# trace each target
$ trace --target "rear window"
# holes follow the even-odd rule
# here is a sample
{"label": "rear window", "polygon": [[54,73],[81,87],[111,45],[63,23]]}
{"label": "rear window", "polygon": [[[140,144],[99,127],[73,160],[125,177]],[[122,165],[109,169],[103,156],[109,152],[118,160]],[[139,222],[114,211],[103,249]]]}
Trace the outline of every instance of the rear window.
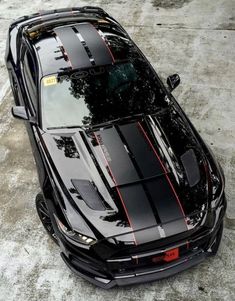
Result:
{"label": "rear window", "polygon": [[164,94],[159,87],[154,72],[144,60],[136,59],[127,62],[83,70],[66,75],[60,76],[55,74],[43,78],[41,84],[42,123],[44,128],[48,128],[72,126],[90,126],[109,121],[114,119],[141,113],[151,114],[164,105]]}

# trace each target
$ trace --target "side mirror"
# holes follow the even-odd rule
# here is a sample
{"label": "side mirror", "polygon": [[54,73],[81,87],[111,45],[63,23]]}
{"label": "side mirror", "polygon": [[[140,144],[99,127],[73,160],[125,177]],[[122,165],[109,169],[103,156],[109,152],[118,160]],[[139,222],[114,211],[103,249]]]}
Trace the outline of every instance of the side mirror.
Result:
{"label": "side mirror", "polygon": [[12,107],[12,111],[11,109],[13,117],[19,119],[24,120],[28,120],[28,117],[24,106],[16,106]]}
{"label": "side mirror", "polygon": [[168,87],[169,85],[170,91],[173,91],[180,83],[180,76],[178,74],[174,74],[169,76],[168,75],[167,82]]}

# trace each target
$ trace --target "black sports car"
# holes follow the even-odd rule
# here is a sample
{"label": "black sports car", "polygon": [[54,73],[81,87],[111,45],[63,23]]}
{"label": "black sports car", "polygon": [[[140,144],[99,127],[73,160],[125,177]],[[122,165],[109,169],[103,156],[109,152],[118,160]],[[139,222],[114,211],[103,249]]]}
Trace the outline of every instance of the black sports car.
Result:
{"label": "black sports car", "polygon": [[177,74],[168,77],[166,88],[148,61],[120,24],[100,8],[92,7],[82,7],[49,11],[19,18],[10,25],[5,58],[16,106],[12,108],[13,117],[25,120],[37,168],[42,193],[36,196],[36,205],[39,216],[46,230],[60,247],[63,260],[77,274],[103,288],[155,280],[169,276],[199,263],[208,256],[216,253],[221,239],[226,202],[224,191],[224,176],[222,170],[211,152],[171,94],[172,90],[181,82]]}

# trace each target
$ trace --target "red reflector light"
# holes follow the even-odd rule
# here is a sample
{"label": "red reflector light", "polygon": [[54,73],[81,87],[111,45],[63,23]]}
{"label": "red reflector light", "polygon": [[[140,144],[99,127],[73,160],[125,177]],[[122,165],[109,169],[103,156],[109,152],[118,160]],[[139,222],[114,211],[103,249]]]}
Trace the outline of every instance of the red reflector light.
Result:
{"label": "red reflector light", "polygon": [[179,258],[179,248],[175,248],[165,252],[165,255],[163,260],[167,262],[169,262],[175,260]]}
{"label": "red reflector light", "polygon": [[161,262],[162,261],[169,262],[175,260],[179,258],[179,248],[175,248],[165,252],[165,253],[159,256],[154,257],[152,258],[152,262],[157,263]]}

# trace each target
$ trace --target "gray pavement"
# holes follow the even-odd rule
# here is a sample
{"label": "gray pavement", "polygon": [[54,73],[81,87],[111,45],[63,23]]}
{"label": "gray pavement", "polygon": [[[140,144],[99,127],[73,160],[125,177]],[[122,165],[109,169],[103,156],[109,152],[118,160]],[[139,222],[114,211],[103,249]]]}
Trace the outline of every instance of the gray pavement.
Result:
{"label": "gray pavement", "polygon": [[[142,300],[152,301],[169,300],[196,300],[231,301],[235,300],[235,187],[235,84],[235,0],[141,0],[130,1],[124,0],[61,1],[63,0],[34,1],[0,0],[0,176],[0,301],[13,300],[88,300],[121,300],[125,301]],[[160,75],[164,80],[168,75],[176,72],[180,74],[182,82],[174,94],[198,130],[214,151],[224,169],[227,182],[226,192],[229,197],[223,240],[217,256],[207,260],[198,266],[168,279],[147,284],[123,288],[117,288],[107,291],[97,288],[71,273],[64,264],[59,255],[59,250],[46,235],[38,219],[33,201],[39,189],[35,166],[25,128],[22,122],[13,120],[10,111],[13,101],[4,64],[5,41],[7,28],[11,20],[17,17],[43,9],[55,8],[69,6],[96,5],[101,6],[121,22],[135,41],[147,56]]]}

